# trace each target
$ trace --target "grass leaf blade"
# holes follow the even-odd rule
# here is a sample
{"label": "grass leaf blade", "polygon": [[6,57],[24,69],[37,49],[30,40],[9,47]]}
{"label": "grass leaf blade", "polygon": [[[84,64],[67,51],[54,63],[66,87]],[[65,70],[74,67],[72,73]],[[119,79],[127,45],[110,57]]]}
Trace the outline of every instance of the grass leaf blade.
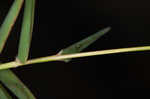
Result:
{"label": "grass leaf blade", "polygon": [[0,99],[12,99],[12,98],[8,93],[4,87],[0,84]]}
{"label": "grass leaf blade", "polygon": [[34,20],[34,12],[35,4],[35,0],[25,0],[25,5],[24,14],[22,26],[20,40],[19,45],[18,54],[17,58],[20,62],[25,63],[28,57],[30,45],[32,36],[32,32]]}
{"label": "grass leaf blade", "polygon": [[[59,55],[69,54],[78,53],[85,49],[86,48],[93,43],[98,39],[108,32],[108,31],[112,28],[109,27],[105,28],[90,36],[72,45],[64,49],[59,52]],[[72,59],[66,59],[62,61],[68,62]]]}
{"label": "grass leaf blade", "polygon": [[0,81],[11,91],[19,98],[17,99],[36,99],[32,93],[30,91],[20,80],[12,71],[7,69],[8,70],[1,70],[0,73]]}
{"label": "grass leaf blade", "polygon": [[13,4],[10,9],[3,23],[0,28],[0,53],[1,53],[3,49],[7,39],[12,28],[12,27],[14,24],[18,15],[19,15],[20,10],[23,3],[23,0],[15,0],[13,3]]}

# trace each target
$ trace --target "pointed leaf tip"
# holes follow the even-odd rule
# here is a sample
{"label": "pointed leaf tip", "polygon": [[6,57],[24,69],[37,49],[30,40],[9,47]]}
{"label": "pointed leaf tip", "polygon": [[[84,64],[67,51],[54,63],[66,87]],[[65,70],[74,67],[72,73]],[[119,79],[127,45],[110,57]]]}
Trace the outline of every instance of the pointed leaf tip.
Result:
{"label": "pointed leaf tip", "polygon": [[[86,48],[93,43],[98,39],[109,31],[110,31],[111,27],[107,27],[105,28],[90,36],[72,45],[66,48],[61,50],[57,55],[61,55],[68,54],[76,53],[80,52]],[[72,59],[66,59],[64,60],[61,61],[68,62]]]}
{"label": "pointed leaf tip", "polygon": [[107,32],[111,30],[111,27],[108,27],[104,28],[104,31]]}

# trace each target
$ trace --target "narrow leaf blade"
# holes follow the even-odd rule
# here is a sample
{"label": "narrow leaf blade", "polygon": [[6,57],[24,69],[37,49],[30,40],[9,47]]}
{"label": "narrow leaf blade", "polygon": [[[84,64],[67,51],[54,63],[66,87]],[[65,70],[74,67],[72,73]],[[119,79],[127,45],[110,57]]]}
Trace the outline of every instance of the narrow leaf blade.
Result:
{"label": "narrow leaf blade", "polygon": [[23,3],[23,0],[15,0],[13,3],[13,4],[10,9],[3,23],[0,28],[0,53],[1,53],[3,49],[7,39],[13,26],[20,11],[21,7]]}
{"label": "narrow leaf blade", "polygon": [[12,98],[8,93],[4,87],[0,84],[0,99],[12,99]]}
{"label": "narrow leaf blade", "polygon": [[20,80],[11,70],[7,69],[5,70],[1,70],[0,73],[0,81],[11,91],[19,98],[17,99],[36,99],[29,89],[23,84]]}
{"label": "narrow leaf blade", "polygon": [[22,26],[20,40],[19,45],[18,54],[17,58],[20,62],[25,63],[27,59],[29,54],[29,50],[32,36],[33,25],[34,21],[34,12],[35,4],[35,0],[25,0],[25,5],[24,14]]}
{"label": "narrow leaf blade", "polygon": [[[106,28],[105,28],[90,36],[72,45],[66,48],[61,50],[58,54],[59,55],[71,54],[80,52],[96,41],[98,39],[108,32],[108,31],[112,28],[108,27]],[[61,61],[68,62],[72,59],[66,59],[64,60]]]}

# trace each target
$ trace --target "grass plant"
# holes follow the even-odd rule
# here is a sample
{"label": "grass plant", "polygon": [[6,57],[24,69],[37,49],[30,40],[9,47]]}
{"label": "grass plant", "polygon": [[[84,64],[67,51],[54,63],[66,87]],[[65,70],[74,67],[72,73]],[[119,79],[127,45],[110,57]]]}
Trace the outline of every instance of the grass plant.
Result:
{"label": "grass plant", "polygon": [[150,46],[133,47],[127,48],[110,49],[98,51],[84,52],[80,52],[82,51],[94,42],[105,34],[109,32],[111,29],[110,27],[107,27],[88,37],[68,47],[61,50],[61,51],[54,55],[36,58],[34,59],[28,59],[29,52],[32,36],[32,32],[34,24],[34,18],[35,4],[35,0],[14,0],[14,1],[4,21],[0,28],[0,52],[1,54],[3,50],[8,37],[11,32],[11,30],[13,27],[21,9],[24,3],[24,14],[22,22],[21,33],[20,39],[19,42],[19,46],[17,56],[14,61],[12,61],[5,63],[1,63],[0,66],[0,82],[1,80],[0,87],[0,99],[12,99],[11,94],[10,96],[8,91],[7,93],[6,87],[7,88],[19,99],[36,99],[36,98],[26,86],[19,79],[10,69],[13,68],[17,68],[21,66],[27,66],[30,64],[41,63],[45,62],[58,61],[62,61],[67,62],[71,61],[71,59],[75,58],[91,56],[100,55],[111,54],[129,52],[143,51],[147,51],[150,50]]}

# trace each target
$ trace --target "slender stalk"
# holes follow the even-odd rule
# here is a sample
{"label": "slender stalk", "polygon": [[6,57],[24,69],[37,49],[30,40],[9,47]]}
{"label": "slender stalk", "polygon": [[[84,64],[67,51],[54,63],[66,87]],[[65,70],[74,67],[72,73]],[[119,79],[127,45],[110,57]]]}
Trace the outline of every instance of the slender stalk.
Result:
{"label": "slender stalk", "polygon": [[143,46],[141,47],[135,47],[125,48],[113,49],[105,50],[97,51],[85,52],[73,54],[63,55],[56,55],[44,57],[33,59],[29,60],[25,63],[24,64],[17,62],[19,61],[14,61],[6,63],[1,64],[0,66],[0,70],[5,69],[11,68],[15,68],[17,67],[26,65],[31,64],[40,63],[53,61],[57,61],[71,58],[77,58],[82,57],[93,56],[98,55],[113,54],[117,53],[132,52],[142,51],[146,51],[150,50],[150,46]]}

